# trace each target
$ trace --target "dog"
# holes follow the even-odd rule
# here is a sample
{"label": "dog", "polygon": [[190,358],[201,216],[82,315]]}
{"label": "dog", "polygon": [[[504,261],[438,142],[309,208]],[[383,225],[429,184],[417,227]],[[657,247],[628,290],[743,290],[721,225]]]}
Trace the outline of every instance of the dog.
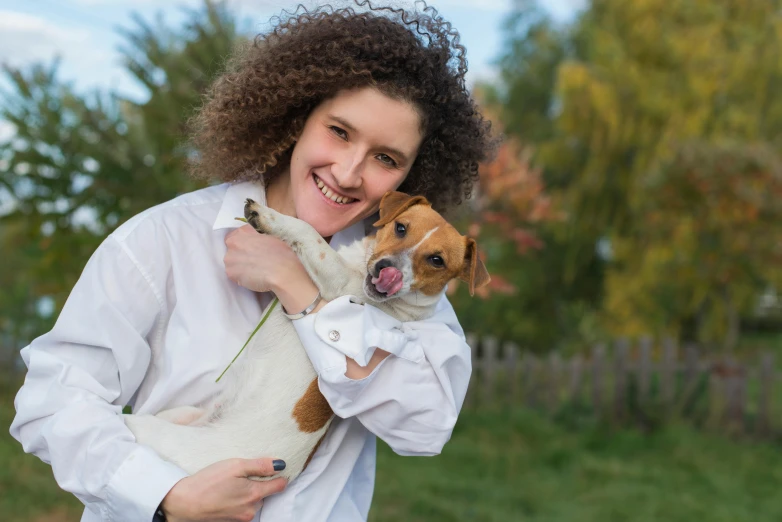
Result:
{"label": "dog", "polygon": [[[257,458],[271,456],[285,460],[287,468],[274,476],[292,480],[305,469],[333,419],[333,411],[318,389],[317,376],[290,320],[277,307],[271,312],[260,333],[253,337],[240,363],[231,367],[226,375],[228,382],[212,408],[182,407],[164,411],[156,415],[124,415],[125,422],[139,443],[149,446],[162,457],[192,474],[216,462],[231,458]],[[470,294],[490,281],[474,240],[463,236],[432,208],[424,197],[389,191],[381,201],[376,233],[334,251],[309,224],[248,200],[244,210],[246,219],[258,232],[278,237],[291,247],[326,301],[349,295],[354,302],[374,306],[403,322],[421,320],[431,316],[449,281],[456,277],[468,282]]]}

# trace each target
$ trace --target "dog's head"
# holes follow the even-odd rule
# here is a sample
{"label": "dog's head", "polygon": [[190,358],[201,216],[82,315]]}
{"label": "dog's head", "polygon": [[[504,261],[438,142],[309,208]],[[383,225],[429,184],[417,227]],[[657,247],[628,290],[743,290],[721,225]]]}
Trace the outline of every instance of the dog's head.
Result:
{"label": "dog's head", "polygon": [[450,280],[457,277],[468,283],[470,294],[474,295],[474,290],[488,283],[491,278],[479,257],[476,242],[471,238],[463,236],[438,213],[432,209],[428,201],[423,196],[412,196],[399,192],[388,192],[383,198],[380,205],[380,219],[373,225],[380,228],[376,234],[374,249],[368,259],[365,292],[371,300],[380,301],[397,297],[413,302],[420,303],[422,299],[439,297]]}

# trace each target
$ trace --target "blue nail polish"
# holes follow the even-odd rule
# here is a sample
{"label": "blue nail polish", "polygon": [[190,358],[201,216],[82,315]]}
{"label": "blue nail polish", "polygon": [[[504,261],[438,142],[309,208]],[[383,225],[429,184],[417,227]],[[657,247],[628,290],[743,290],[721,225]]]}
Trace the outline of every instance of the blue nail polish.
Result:
{"label": "blue nail polish", "polygon": [[285,461],[278,459],[277,459],[273,461],[273,469],[276,471],[280,471],[285,469],[286,465]]}

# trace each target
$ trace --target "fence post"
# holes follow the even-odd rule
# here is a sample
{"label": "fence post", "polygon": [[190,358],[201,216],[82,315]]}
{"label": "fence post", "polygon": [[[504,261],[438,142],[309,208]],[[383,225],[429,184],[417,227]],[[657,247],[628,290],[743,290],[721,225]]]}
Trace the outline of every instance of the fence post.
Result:
{"label": "fence post", "polygon": [[579,354],[575,354],[570,361],[570,377],[566,394],[566,400],[570,402],[576,402],[581,399],[583,363],[582,356]]}
{"label": "fence post", "polygon": [[524,353],[522,357],[522,370],[524,382],[523,383],[523,392],[525,405],[531,408],[536,406],[537,402],[536,392],[537,386],[537,361],[535,356],[530,353]]}
{"label": "fence post", "polygon": [[644,337],[640,339],[639,348],[638,389],[638,397],[640,408],[645,408],[649,400],[651,380],[651,361],[652,339],[649,337]]}
{"label": "fence post", "polygon": [[770,434],[773,428],[771,421],[771,399],[773,395],[773,385],[775,376],[774,367],[774,355],[770,352],[765,352],[761,358],[759,373],[760,386],[758,416],[756,426],[756,430],[759,435],[765,436]]}
{"label": "fence post", "polygon": [[627,415],[627,400],[626,396],[627,386],[627,363],[629,348],[629,341],[625,338],[620,338],[615,345],[614,360],[615,373],[614,388],[614,414],[617,420],[624,421]]}
{"label": "fence post", "polygon": [[516,403],[517,399],[518,381],[518,370],[517,366],[518,356],[518,348],[514,343],[508,342],[503,344],[504,356],[504,365],[506,374],[507,386],[507,392],[506,399],[508,407],[512,408]]}
{"label": "fence post", "polygon": [[592,362],[592,388],[593,404],[596,415],[599,417],[603,417],[603,388],[605,349],[605,345],[599,344],[593,349]]}
{"label": "fence post", "polygon": [[466,341],[471,350],[471,361],[472,367],[471,378],[468,387],[468,391],[465,400],[465,406],[469,408],[474,408],[476,404],[477,388],[479,384],[478,372],[480,371],[480,361],[477,354],[478,350],[478,338],[475,334],[469,333],[466,336]]}
{"label": "fence post", "polygon": [[663,344],[663,349],[661,375],[661,397],[667,414],[669,414],[675,399],[676,377],[677,353],[677,348],[676,341],[669,337],[664,339]]}
{"label": "fence post", "polygon": [[687,408],[691,399],[692,399],[697,388],[699,373],[698,346],[691,343],[685,347],[684,385],[677,414],[681,415]]}
{"label": "fence post", "polygon": [[559,407],[560,395],[560,384],[561,358],[558,352],[552,352],[549,357],[549,367],[547,383],[548,387],[547,400],[549,412],[552,415],[556,413]]}
{"label": "fence post", "polygon": [[483,380],[481,403],[482,408],[493,406],[495,397],[496,381],[498,342],[495,337],[486,337],[483,341],[483,360],[482,365],[484,382]]}
{"label": "fence post", "polygon": [[719,361],[712,365],[709,371],[708,378],[709,397],[708,398],[708,415],[706,425],[712,429],[717,429],[723,422],[725,415],[725,407],[724,400],[726,396],[725,387],[725,381],[722,374],[722,370],[723,364]]}
{"label": "fence post", "polygon": [[727,406],[726,411],[726,425],[730,434],[739,434],[743,431],[744,423],[744,395],[743,391],[745,378],[743,367],[738,363],[734,357],[731,356],[726,359],[726,367],[727,377],[725,389],[726,396],[725,401]]}

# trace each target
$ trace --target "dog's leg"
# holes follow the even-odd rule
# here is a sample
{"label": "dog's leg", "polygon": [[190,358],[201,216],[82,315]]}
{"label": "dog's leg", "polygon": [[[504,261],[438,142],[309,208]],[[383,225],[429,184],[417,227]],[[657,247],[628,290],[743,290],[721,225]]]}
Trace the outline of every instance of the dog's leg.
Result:
{"label": "dog's leg", "polygon": [[351,279],[351,272],[344,259],[329,246],[316,230],[304,221],[281,214],[268,207],[260,205],[248,198],[244,210],[246,219],[258,232],[271,235],[280,239],[290,246],[300,259],[305,269],[326,300],[332,300],[345,294]]}

